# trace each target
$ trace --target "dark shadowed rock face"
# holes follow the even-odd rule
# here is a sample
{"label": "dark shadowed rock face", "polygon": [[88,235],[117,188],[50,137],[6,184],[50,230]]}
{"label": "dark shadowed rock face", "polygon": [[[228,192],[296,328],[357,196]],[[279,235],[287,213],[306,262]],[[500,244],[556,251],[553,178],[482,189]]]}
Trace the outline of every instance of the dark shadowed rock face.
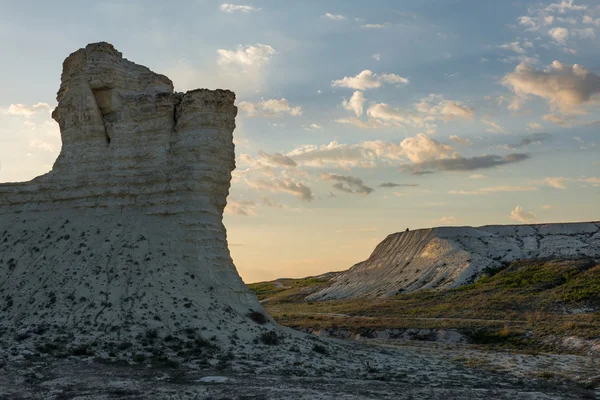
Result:
{"label": "dark shadowed rock face", "polygon": [[256,330],[265,329],[246,317],[250,310],[263,311],[254,295],[249,292],[238,275],[229,254],[222,218],[234,163],[234,149],[232,138],[237,110],[233,91],[197,89],[186,93],[174,93],[172,82],[166,77],[127,60],[108,43],[94,43],[70,55],[64,62],[61,84],[53,117],[60,125],[63,147],[52,171],[29,182],[0,185],[0,324],[2,348],[15,342],[21,347],[43,346],[57,338],[69,346],[97,342],[109,353],[116,343],[139,342],[140,335],[159,333],[160,337],[181,332],[189,336],[213,337],[215,342],[228,342],[234,333],[240,340],[255,338]]}

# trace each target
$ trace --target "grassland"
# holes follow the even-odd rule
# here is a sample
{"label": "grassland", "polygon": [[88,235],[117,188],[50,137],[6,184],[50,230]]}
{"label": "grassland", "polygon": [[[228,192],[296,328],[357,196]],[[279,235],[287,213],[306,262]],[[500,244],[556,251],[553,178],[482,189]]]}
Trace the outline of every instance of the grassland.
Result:
{"label": "grassland", "polygon": [[472,284],[451,290],[435,291],[430,290],[398,295],[390,298],[367,298],[317,302],[304,301],[307,295],[329,285],[332,275],[300,279],[283,279],[249,285],[263,303],[269,313],[281,324],[298,329],[334,329],[353,332],[368,336],[370,332],[388,329],[455,329],[468,336],[473,343],[519,349],[540,350],[554,350],[551,338],[577,337],[583,339],[600,339],[600,265],[589,259],[573,260],[532,260],[515,262],[499,270],[492,270]]}

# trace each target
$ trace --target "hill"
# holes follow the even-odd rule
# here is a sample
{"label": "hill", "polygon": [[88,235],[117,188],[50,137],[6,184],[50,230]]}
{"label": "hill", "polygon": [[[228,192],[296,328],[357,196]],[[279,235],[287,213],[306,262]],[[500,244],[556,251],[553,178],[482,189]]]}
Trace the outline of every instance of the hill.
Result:
{"label": "hill", "polygon": [[576,260],[556,259],[516,261],[498,269],[488,269],[483,276],[473,283],[457,288],[434,290],[424,290],[382,298],[343,299],[324,301],[306,301],[310,293],[326,289],[335,283],[335,277],[296,279],[286,279],[249,285],[269,312],[279,323],[298,329],[343,337],[402,337],[408,331],[414,337],[433,341],[441,330],[457,332],[470,342],[526,350],[539,350],[600,353],[600,264],[588,257]]}
{"label": "hill", "polygon": [[519,260],[551,257],[556,258],[600,257],[600,222],[532,225],[515,225],[471,227],[442,227],[395,233],[390,235],[377,246],[369,258],[335,277],[327,287],[312,294],[308,299],[315,300],[367,297],[387,297],[423,289],[450,289],[472,282],[490,268],[499,268],[507,263]]}

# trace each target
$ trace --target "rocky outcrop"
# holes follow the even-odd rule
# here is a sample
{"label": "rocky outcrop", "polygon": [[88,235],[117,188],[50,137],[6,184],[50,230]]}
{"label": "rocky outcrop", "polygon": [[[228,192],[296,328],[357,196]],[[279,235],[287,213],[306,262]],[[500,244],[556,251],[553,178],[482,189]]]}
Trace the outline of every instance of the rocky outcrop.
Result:
{"label": "rocky outcrop", "polygon": [[[73,345],[91,342],[110,353],[118,343],[133,342],[147,334],[201,336],[219,343],[253,338],[264,326],[259,326],[248,317],[251,311],[262,312],[261,306],[239,277],[230,257],[222,218],[234,163],[233,133],[237,111],[234,92],[224,90],[197,90],[175,94],[171,80],[125,59],[110,43],[94,43],[70,55],[64,62],[57,106],[52,115],[60,127],[63,145],[52,171],[29,182],[0,184],[0,340],[7,346],[15,340],[20,344],[32,343],[39,347],[55,339]],[[272,325],[267,316],[263,324]]]}
{"label": "rocky outcrop", "polygon": [[483,273],[486,268],[497,268],[508,262],[517,260],[552,257],[566,258],[589,257],[600,258],[600,222],[558,224],[467,227],[443,227],[403,232],[392,234],[379,244],[369,258],[332,279],[332,285],[307,297],[308,300],[324,300],[357,297],[388,297],[399,293],[425,289],[453,288],[472,281]]}

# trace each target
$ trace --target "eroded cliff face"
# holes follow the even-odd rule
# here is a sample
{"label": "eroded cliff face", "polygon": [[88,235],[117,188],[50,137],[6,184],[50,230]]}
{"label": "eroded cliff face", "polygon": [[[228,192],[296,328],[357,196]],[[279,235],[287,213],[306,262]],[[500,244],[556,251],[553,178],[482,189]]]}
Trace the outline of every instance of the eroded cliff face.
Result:
{"label": "eroded cliff face", "polygon": [[307,297],[308,300],[322,300],[361,297],[386,297],[417,290],[451,288],[471,282],[488,268],[499,268],[503,263],[518,260],[552,257],[565,258],[592,257],[600,259],[600,222],[533,225],[515,225],[472,227],[443,227],[395,233],[390,235],[378,245],[369,258],[333,278],[333,284],[325,289]]}
{"label": "eroded cliff face", "polygon": [[52,171],[29,182],[0,185],[0,332],[6,345],[18,336],[20,344],[42,345],[52,338],[67,335],[71,344],[100,341],[103,345],[131,340],[155,328],[162,333],[192,332],[224,343],[232,337],[251,338],[265,326],[259,326],[247,316],[250,311],[262,311],[262,307],[240,279],[230,257],[222,218],[234,163],[233,133],[237,111],[234,93],[226,90],[196,90],[185,93],[173,93],[173,83],[166,77],[127,60],[108,43],[94,43],[70,55],[64,62],[61,83],[53,116],[60,126],[63,147]]}

